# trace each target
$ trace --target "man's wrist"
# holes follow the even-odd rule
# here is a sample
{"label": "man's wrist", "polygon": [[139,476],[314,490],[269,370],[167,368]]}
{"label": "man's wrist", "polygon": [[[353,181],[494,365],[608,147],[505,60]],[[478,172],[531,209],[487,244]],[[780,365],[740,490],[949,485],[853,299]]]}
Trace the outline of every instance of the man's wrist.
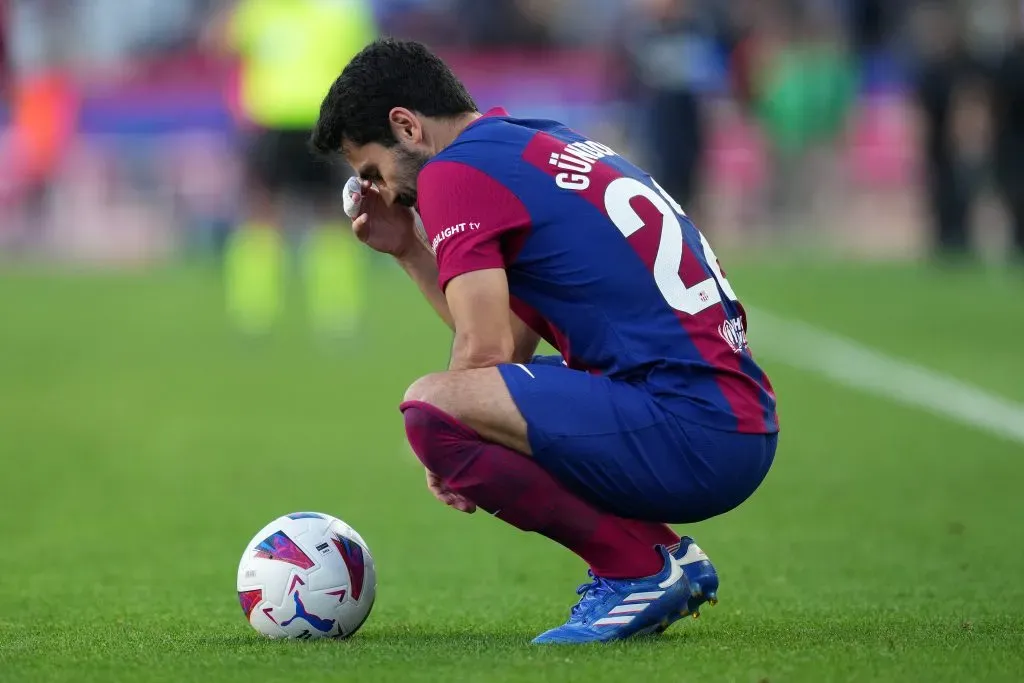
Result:
{"label": "man's wrist", "polygon": [[416,266],[424,262],[424,258],[429,258],[433,263],[433,255],[424,243],[418,239],[414,239],[407,247],[400,252],[393,254],[393,256],[403,267]]}

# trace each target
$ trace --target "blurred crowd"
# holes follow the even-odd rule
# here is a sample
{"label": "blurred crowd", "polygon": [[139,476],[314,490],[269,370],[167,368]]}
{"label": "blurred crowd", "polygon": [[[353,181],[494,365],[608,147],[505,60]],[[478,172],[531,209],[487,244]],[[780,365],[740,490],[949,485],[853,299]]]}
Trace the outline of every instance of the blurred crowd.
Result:
{"label": "blurred crowd", "polygon": [[[263,33],[246,48],[225,38],[225,21],[244,4],[295,12],[308,5],[332,5],[362,23],[335,35],[321,32],[318,51],[307,56],[329,75],[365,42],[381,34],[423,40],[450,59],[482,105],[505,104],[515,113],[558,117],[639,157],[666,188],[712,232],[758,245],[782,240],[863,247],[884,255],[929,247],[944,254],[968,254],[980,240],[1001,239],[1024,255],[1024,2],[1018,0],[134,0],[7,0],[0,16],[0,159],[0,250],[152,258],[187,246],[211,250],[257,209],[264,223],[282,220],[259,190],[289,188],[289,178],[270,177],[274,165],[307,163],[283,136],[252,159],[253,129],[303,133],[309,117],[282,122],[255,101],[244,67],[278,52],[296,61],[310,34],[272,45]],[[990,237],[995,225],[1006,225],[1002,238]],[[337,39],[344,47],[324,52]]]}

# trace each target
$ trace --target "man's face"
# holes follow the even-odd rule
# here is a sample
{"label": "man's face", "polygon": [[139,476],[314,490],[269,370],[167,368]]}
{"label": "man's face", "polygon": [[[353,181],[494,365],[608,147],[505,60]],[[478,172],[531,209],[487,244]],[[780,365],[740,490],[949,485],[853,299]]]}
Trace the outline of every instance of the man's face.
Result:
{"label": "man's face", "polygon": [[345,158],[361,179],[368,180],[374,184],[387,204],[397,203],[411,208],[416,205],[417,197],[416,183],[419,172],[430,159],[428,153],[400,141],[392,147],[386,147],[378,143],[370,143],[360,146],[348,143],[344,147]]}

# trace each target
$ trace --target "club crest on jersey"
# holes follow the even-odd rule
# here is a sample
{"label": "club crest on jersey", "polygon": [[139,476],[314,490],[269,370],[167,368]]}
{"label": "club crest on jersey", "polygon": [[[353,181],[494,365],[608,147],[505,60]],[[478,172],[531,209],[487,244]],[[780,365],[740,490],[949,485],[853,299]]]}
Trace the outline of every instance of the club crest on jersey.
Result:
{"label": "club crest on jersey", "polygon": [[742,318],[734,318],[723,321],[719,328],[719,334],[729,345],[735,353],[740,353],[747,350],[748,346],[748,342],[745,329]]}
{"label": "club crest on jersey", "polygon": [[612,149],[603,144],[592,141],[575,142],[565,146],[561,152],[552,152],[547,163],[552,166],[564,172],[555,176],[556,184],[563,189],[581,191],[586,190],[590,185],[591,181],[588,175],[593,169],[596,162],[605,157],[617,154]]}

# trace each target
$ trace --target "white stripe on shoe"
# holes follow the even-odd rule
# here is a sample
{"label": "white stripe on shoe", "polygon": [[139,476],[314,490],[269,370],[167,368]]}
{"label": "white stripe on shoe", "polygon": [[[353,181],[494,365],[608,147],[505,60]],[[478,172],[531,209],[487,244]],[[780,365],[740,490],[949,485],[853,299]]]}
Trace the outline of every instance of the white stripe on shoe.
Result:
{"label": "white stripe on shoe", "polygon": [[632,602],[651,601],[661,597],[666,591],[651,591],[649,592],[641,592],[628,595],[623,602],[627,603]]}
{"label": "white stripe on shoe", "polygon": [[617,606],[610,610],[609,614],[613,615],[620,614],[633,614],[641,612],[647,608],[650,603],[646,602],[641,603],[625,604]]}
{"label": "white stripe on shoe", "polygon": [[617,625],[622,625],[630,623],[635,618],[632,614],[628,616],[623,616],[605,617],[594,622],[594,626]]}

